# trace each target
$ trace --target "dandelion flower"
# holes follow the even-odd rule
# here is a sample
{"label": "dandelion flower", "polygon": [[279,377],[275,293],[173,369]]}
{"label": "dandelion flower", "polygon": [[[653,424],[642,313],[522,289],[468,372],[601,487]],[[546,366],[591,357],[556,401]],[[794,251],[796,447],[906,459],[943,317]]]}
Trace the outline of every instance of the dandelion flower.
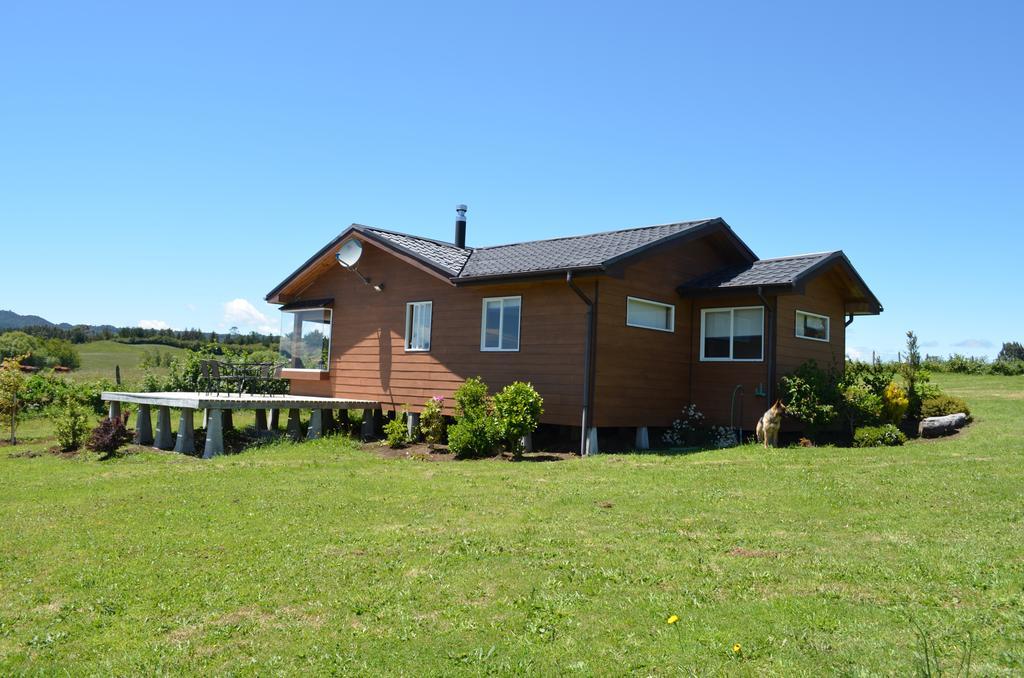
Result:
{"label": "dandelion flower", "polygon": [[741,645],[739,643],[735,643],[732,648],[734,654],[740,654],[740,653],[742,649]]}
{"label": "dandelion flower", "polygon": [[668,624],[674,624],[679,621],[679,617],[677,615],[673,614],[666,620]]}

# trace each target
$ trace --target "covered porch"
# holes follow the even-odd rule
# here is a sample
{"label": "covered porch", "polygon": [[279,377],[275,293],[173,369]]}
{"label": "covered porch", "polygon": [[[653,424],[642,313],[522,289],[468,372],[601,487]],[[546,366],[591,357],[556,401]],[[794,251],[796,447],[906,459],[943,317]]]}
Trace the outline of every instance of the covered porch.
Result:
{"label": "covered porch", "polygon": [[[310,410],[311,414],[306,439],[320,438],[333,427],[333,410],[360,409],[364,411],[363,437],[372,437],[381,407],[380,403],[353,399],[292,395],[240,394],[216,394],[200,392],[156,392],[152,393],[102,392],[101,399],[108,404],[110,418],[121,417],[121,403],[130,403],[138,406],[134,443],[141,445],[150,445],[160,449],[190,454],[197,452],[195,447],[193,416],[198,411],[203,411],[206,424],[206,438],[202,458],[210,458],[224,453],[224,431],[233,410],[252,410],[256,412],[255,425],[257,432],[277,430],[281,410],[287,410],[287,432],[294,439],[300,439],[300,410]],[[179,421],[176,435],[171,431],[171,409],[179,410]],[[153,407],[157,413],[156,427],[152,422]]]}

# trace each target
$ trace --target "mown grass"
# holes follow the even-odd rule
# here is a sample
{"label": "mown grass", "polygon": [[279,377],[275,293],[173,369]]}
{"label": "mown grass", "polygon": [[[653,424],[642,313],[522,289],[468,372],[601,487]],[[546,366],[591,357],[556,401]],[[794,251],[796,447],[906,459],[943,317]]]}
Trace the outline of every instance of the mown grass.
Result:
{"label": "mown grass", "polygon": [[752,446],[686,456],[618,455],[549,463],[471,462],[441,463],[379,458],[338,437],[301,445],[281,444],[207,462],[169,454],[145,453],[105,463],[52,457],[0,459],[0,673],[337,673],[375,675],[501,674],[662,675],[721,673],[743,675],[910,674],[920,665],[915,624],[926,630],[946,667],[955,667],[971,634],[974,673],[1012,675],[1024,671],[1024,431],[1024,378],[940,375],[943,386],[970,399],[978,422],[954,438],[887,449],[790,449],[767,452]]}
{"label": "mown grass", "polygon": [[[71,373],[74,379],[93,379],[104,378],[113,380],[115,375],[115,367],[120,366],[122,380],[126,382],[141,382],[145,374],[145,369],[140,366],[145,353],[153,354],[158,351],[165,356],[175,356],[184,349],[156,344],[127,344],[105,340],[85,343],[77,346],[81,361],[81,367]],[[166,375],[167,368],[163,365],[149,369],[155,375]]]}

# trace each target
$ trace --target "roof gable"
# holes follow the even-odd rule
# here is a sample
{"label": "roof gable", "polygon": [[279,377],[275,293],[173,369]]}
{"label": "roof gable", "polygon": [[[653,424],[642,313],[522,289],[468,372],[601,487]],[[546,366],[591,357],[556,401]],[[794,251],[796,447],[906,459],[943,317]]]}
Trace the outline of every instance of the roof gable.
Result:
{"label": "roof gable", "polygon": [[755,261],[748,265],[736,267],[713,273],[689,282],[679,288],[679,292],[684,295],[761,288],[797,288],[813,277],[836,266],[841,266],[849,277],[851,286],[857,289],[864,313],[876,314],[882,312],[882,306],[842,251],[836,251],[796,255]]}

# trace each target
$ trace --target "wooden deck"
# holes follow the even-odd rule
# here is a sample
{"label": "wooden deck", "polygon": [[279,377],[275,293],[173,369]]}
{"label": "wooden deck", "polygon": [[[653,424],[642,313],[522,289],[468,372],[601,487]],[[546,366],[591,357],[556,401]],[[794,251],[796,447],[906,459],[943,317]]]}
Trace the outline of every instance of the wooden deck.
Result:
{"label": "wooden deck", "polygon": [[[224,410],[256,410],[256,431],[277,430],[279,411],[288,411],[287,432],[294,439],[300,438],[300,424],[299,411],[305,409],[312,410],[306,437],[310,439],[318,438],[331,428],[334,410],[360,409],[370,412],[370,416],[364,416],[363,436],[373,435],[381,406],[379,402],[344,398],[289,395],[241,394],[224,394],[201,392],[101,392],[101,399],[109,404],[110,419],[121,417],[121,402],[138,405],[134,440],[137,444],[154,446],[159,449],[190,453],[195,452],[192,412],[205,409],[206,438],[203,453],[205,459],[224,453],[223,433],[225,419]],[[171,434],[170,413],[171,408],[181,410],[177,434]],[[150,410],[155,407],[157,411],[157,422],[154,432]],[[271,411],[268,428],[267,410]]]}
{"label": "wooden deck", "polygon": [[145,393],[123,392],[102,392],[101,397],[104,402],[119,402],[155,406],[164,406],[179,409],[213,409],[226,410],[279,409],[379,409],[380,402],[341,398],[310,396],[246,394],[222,394],[199,392],[159,392]]}

